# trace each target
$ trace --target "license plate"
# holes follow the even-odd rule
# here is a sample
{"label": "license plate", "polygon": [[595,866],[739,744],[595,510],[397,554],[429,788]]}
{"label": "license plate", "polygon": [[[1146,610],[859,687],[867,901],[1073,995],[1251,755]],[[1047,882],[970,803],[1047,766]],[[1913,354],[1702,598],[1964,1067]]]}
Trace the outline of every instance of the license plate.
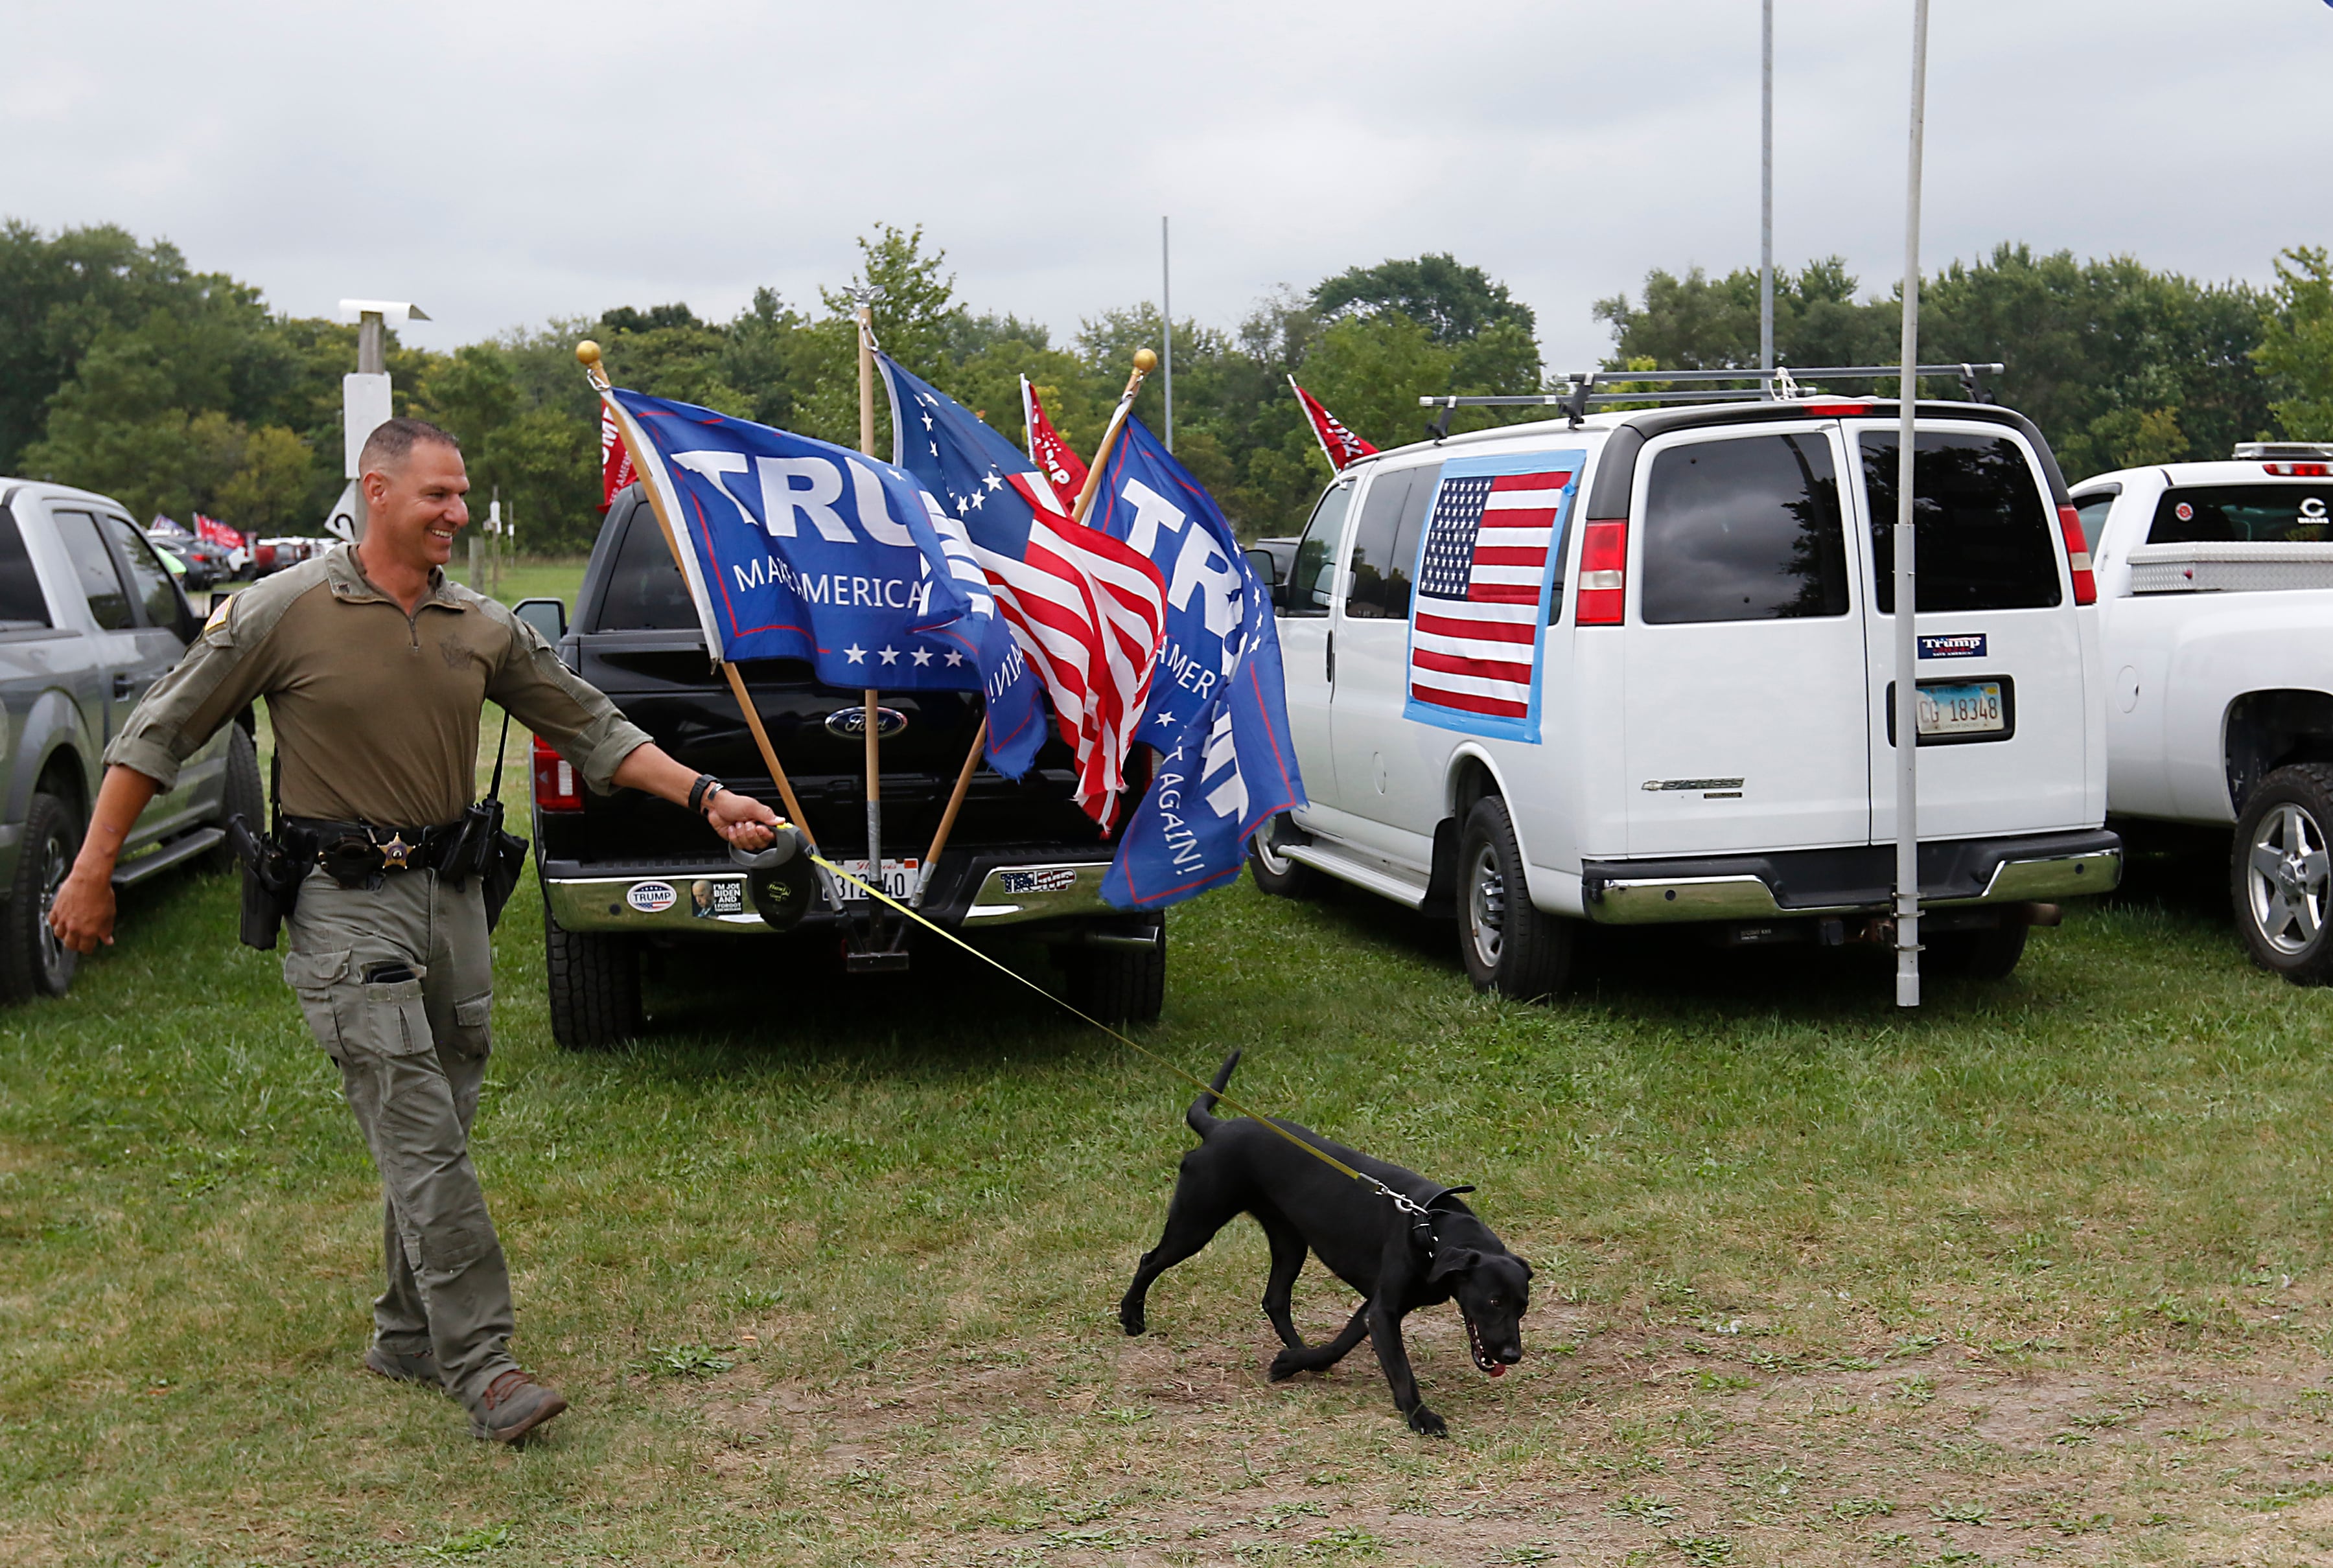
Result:
{"label": "license plate", "polygon": [[[886,857],[883,864],[882,891],[890,897],[905,902],[910,897],[920,866],[919,859],[900,860]],[[845,872],[862,882],[869,882],[869,860],[860,857],[837,862]],[[846,901],[865,899],[867,895],[860,887],[849,882],[840,882],[840,894]]]}
{"label": "license plate", "polygon": [[2006,726],[2002,687],[1998,682],[1947,684],[1923,684],[1916,689],[1917,731],[1923,735],[1953,735],[2003,731]]}

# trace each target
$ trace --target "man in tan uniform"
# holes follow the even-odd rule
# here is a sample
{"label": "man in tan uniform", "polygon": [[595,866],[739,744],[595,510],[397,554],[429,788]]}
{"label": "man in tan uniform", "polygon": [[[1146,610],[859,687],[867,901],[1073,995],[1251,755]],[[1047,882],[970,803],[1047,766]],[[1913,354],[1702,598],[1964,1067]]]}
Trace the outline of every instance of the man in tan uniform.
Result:
{"label": "man in tan uniform", "polygon": [[125,836],[154,793],[170,788],[184,760],[254,700],[265,697],[283,767],[280,804],[290,851],[305,865],[283,969],[316,1037],[341,1069],[345,1094],[384,1180],[386,1291],[375,1301],[375,1334],[363,1365],[385,1377],[437,1384],[467,1406],[476,1435],[511,1443],[567,1408],[562,1396],[519,1369],[507,1346],[514,1324],[507,1267],[466,1149],[489,1051],[491,951],[479,883],[436,868],[473,794],[482,702],[494,700],[560,751],[597,791],[636,787],[703,813],[714,831],[744,849],[763,848],[778,819],[766,807],[675,763],[505,607],[444,578],[456,531],[467,522],[465,467],[453,438],[422,421],[398,418],[377,430],[362,453],[365,538],[263,580],[220,607],[178,666],[149,693],[105,754],[108,766],[87,838],[51,910],[52,928],[79,952],[112,940],[111,873]]}

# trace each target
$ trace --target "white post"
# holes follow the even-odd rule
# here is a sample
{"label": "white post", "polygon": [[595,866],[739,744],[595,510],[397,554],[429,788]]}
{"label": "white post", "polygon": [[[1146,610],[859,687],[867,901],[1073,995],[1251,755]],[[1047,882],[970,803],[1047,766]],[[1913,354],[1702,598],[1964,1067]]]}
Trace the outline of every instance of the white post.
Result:
{"label": "white post", "polygon": [[1906,242],[1902,305],[1896,521],[1894,533],[1895,719],[1896,773],[1896,1004],[1906,1009],[1920,1006],[1917,828],[1917,669],[1915,501],[1917,330],[1920,278],[1919,245],[1928,0],[1914,0],[1914,29],[1910,101]]}
{"label": "white post", "polygon": [[1172,332],[1170,260],[1168,240],[1168,218],[1162,215],[1161,226],[1162,246],[1162,314],[1165,339],[1163,363],[1164,443],[1171,454],[1174,443],[1172,388]]}
{"label": "white post", "polygon": [[[1772,237],[1773,109],[1773,0],[1762,0],[1762,237],[1760,286],[1760,362],[1762,371],[1770,376],[1775,367]],[[1771,398],[1771,382],[1765,389]]]}

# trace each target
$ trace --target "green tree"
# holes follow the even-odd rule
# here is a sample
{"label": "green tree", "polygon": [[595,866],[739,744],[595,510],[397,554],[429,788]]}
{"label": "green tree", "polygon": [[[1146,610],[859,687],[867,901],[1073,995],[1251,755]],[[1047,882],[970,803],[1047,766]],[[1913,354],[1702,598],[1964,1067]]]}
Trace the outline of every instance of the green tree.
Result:
{"label": "green tree", "polygon": [[269,425],[247,432],[237,469],[218,488],[213,503],[221,520],[240,530],[267,535],[306,531],[317,521],[312,507],[314,458],[308,444],[286,427]]}
{"label": "green tree", "polygon": [[1528,307],[1512,299],[1505,285],[1493,281],[1481,268],[1462,264],[1449,253],[1383,262],[1375,267],[1352,269],[1319,282],[1311,292],[1311,310],[1324,320],[1395,311],[1416,320],[1437,343],[1446,346],[1472,339],[1497,323],[1516,326],[1527,339],[1535,332],[1535,317]]}
{"label": "green tree", "polygon": [[2324,247],[2297,247],[2280,253],[2275,263],[2277,281],[2262,315],[2260,343],[2251,352],[2256,362],[2272,380],[2272,415],[2292,439],[2333,441],[2333,260]]}
{"label": "green tree", "polygon": [[[2273,418],[2251,350],[2261,342],[2262,295],[2239,282],[2215,285],[2151,271],[2127,256],[2079,262],[2069,251],[2040,255],[2023,244],[2002,244],[1978,263],[1954,263],[1922,284],[1921,356],[1925,362],[2002,362],[2007,368],[1991,392],[2035,419],[2071,476],[2135,464],[2217,454],[2266,429]],[[1594,307],[1614,333],[1612,363],[1681,369],[1754,368],[1757,351],[1757,273],[1743,268],[1714,281],[1697,270],[1680,277],[1657,270],[1647,276],[1639,305],[1620,295]],[[1856,299],[1857,282],[1834,257],[1777,277],[1775,330],[1778,361],[1785,365],[1888,365],[1897,355],[1901,308],[1896,299]],[[1927,387],[1929,396],[1960,396],[1950,384]],[[1884,377],[1869,387],[1839,389],[1893,391]]]}

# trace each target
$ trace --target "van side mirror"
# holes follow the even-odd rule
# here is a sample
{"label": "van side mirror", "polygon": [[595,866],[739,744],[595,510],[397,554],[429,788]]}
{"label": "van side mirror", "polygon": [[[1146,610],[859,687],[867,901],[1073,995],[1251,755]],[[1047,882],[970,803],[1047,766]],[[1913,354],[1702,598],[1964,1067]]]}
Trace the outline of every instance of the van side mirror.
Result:
{"label": "van side mirror", "polygon": [[1280,583],[1278,562],[1272,551],[1261,547],[1252,547],[1243,551],[1244,557],[1259,579],[1268,587],[1276,588]]}
{"label": "van side mirror", "polygon": [[564,601],[555,598],[536,598],[521,600],[513,609],[516,617],[534,629],[548,642],[555,645],[563,638],[567,626]]}

